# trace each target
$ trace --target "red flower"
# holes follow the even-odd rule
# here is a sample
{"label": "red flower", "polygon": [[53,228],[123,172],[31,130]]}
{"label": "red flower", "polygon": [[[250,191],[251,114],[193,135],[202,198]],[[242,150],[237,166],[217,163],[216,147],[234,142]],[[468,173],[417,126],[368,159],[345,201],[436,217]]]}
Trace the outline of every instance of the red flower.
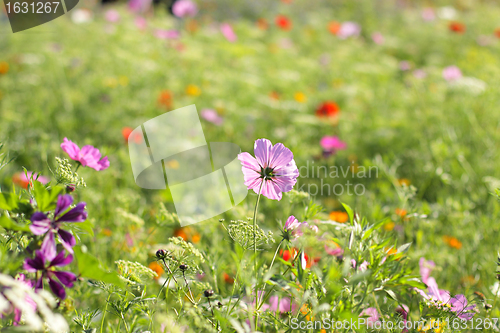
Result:
{"label": "red flower", "polygon": [[283,15],[278,15],[275,20],[276,25],[283,30],[285,30],[287,31],[292,29],[292,23],[290,19]]}
{"label": "red flower", "polygon": [[337,35],[341,28],[341,24],[339,22],[333,21],[328,24],[328,28],[331,34]]}
{"label": "red flower", "polygon": [[223,278],[226,284],[232,284],[234,283],[234,279],[228,274],[225,271],[223,274]]}
{"label": "red flower", "polygon": [[500,38],[500,28],[497,28],[494,32],[495,36],[498,38]]}
{"label": "red flower", "polygon": [[316,112],[316,116],[321,117],[333,117],[337,115],[340,111],[339,107],[336,103],[331,101],[327,101],[322,104],[317,108]]}
{"label": "red flower", "polygon": [[[129,127],[126,127],[122,128],[122,136],[126,143],[128,143],[129,136],[132,134],[133,130],[133,129]],[[142,141],[142,137],[141,135],[136,133],[133,138],[135,143],[139,143]]]}
{"label": "red flower", "polygon": [[160,94],[158,100],[158,102],[159,104],[168,108],[171,108],[172,104],[172,96],[171,92],[167,90],[163,90]]}
{"label": "red flower", "polygon": [[297,249],[293,248],[289,250],[280,250],[279,255],[286,261],[293,261],[293,259],[297,256],[298,252]]}
{"label": "red flower", "polygon": [[450,31],[461,34],[465,33],[466,29],[466,25],[462,23],[458,22],[450,22],[449,27]]}

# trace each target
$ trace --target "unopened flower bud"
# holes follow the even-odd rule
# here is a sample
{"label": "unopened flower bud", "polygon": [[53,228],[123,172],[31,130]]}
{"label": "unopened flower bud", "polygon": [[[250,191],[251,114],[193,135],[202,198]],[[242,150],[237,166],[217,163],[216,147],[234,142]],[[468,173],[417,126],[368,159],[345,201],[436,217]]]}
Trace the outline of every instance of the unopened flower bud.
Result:
{"label": "unopened flower bud", "polygon": [[66,192],[69,193],[70,193],[74,192],[76,188],[75,185],[69,184],[71,185],[67,185],[66,188]]}
{"label": "unopened flower bud", "polygon": [[212,296],[213,296],[214,292],[213,290],[205,290],[204,292],[204,296],[208,298]]}
{"label": "unopened flower bud", "polygon": [[164,259],[167,255],[168,252],[167,251],[163,249],[159,249],[156,253],[156,257],[159,259]]}
{"label": "unopened flower bud", "polygon": [[179,267],[180,270],[184,272],[185,271],[188,269],[188,265],[183,264],[182,263]]}

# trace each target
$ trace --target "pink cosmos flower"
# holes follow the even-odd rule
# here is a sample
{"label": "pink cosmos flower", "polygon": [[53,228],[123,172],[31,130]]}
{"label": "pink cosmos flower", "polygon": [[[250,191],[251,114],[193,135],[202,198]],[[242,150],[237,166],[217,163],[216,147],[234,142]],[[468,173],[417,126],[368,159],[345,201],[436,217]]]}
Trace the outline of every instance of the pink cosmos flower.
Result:
{"label": "pink cosmos flower", "polygon": [[444,67],[442,74],[444,79],[450,82],[450,81],[454,81],[459,79],[462,78],[462,73],[460,69],[458,67],[454,66],[449,66],[445,68]]}
{"label": "pink cosmos flower", "polygon": [[291,215],[287,220],[284,227],[284,231],[292,231],[296,229],[300,226],[301,223],[292,215]]}
{"label": "pink cosmos flower", "polygon": [[83,146],[80,150],[79,146],[74,143],[66,138],[61,145],[62,150],[68,154],[70,158],[74,160],[79,162],[83,167],[87,166],[94,169],[98,171],[104,170],[108,168],[110,164],[108,160],[107,156],[101,159],[101,155],[100,151],[96,148],[90,145]]}
{"label": "pink cosmos flower", "polygon": [[331,153],[335,153],[338,150],[342,150],[346,149],[347,145],[346,143],[342,141],[336,136],[325,136],[320,140],[320,144],[322,148],[326,151]]}
{"label": "pink cosmos flower", "polygon": [[475,312],[472,311],[475,309],[476,305],[472,305],[467,307],[468,302],[465,296],[461,294],[450,299],[451,309],[451,311],[455,312],[460,319],[466,320],[470,320],[474,317],[475,313]]}
{"label": "pink cosmos flower", "polygon": [[159,38],[160,39],[177,39],[181,36],[180,35],[179,31],[175,30],[165,30],[159,29],[155,31],[155,37]]}
{"label": "pink cosmos flower", "polygon": [[360,32],[361,32],[361,28],[358,24],[353,22],[348,21],[343,23],[342,24],[339,31],[338,30],[337,36],[342,39],[346,39],[346,38],[359,36]]}
{"label": "pink cosmos flower", "polygon": [[221,117],[219,115],[215,110],[211,109],[203,109],[200,114],[202,118],[216,125],[222,125],[224,119]]}
{"label": "pink cosmos flower", "polygon": [[379,45],[383,44],[385,40],[384,36],[379,32],[374,32],[371,36],[371,37],[374,42],[375,43]]}
{"label": "pink cosmos flower", "polygon": [[118,22],[120,19],[120,14],[115,10],[111,9],[107,11],[106,11],[105,15],[105,19],[109,22],[114,23]]}
{"label": "pink cosmos flower", "polygon": [[435,263],[434,262],[429,260],[429,261],[422,257],[419,261],[420,270],[420,274],[422,278],[422,282],[426,284],[430,276],[430,274],[435,267]]}
{"label": "pink cosmos flower", "polygon": [[141,30],[145,30],[147,27],[147,22],[145,18],[139,16],[135,18],[134,23],[137,28]]}
{"label": "pink cosmos flower", "polygon": [[372,307],[370,307],[365,309],[360,313],[360,317],[364,316],[368,316],[367,321],[366,323],[368,328],[373,328],[373,325],[378,321],[380,316],[376,308]]}
{"label": "pink cosmos flower", "polygon": [[431,21],[435,20],[436,16],[433,8],[427,7],[423,9],[421,14],[424,21]]}
{"label": "pink cosmos flower", "polygon": [[266,310],[270,311],[282,313],[290,312],[296,312],[298,307],[297,308],[297,304],[293,303],[289,297],[283,297],[280,299],[278,295],[274,295],[269,297],[269,303],[262,306],[262,308],[265,312]]}
{"label": "pink cosmos flower", "polygon": [[282,192],[287,192],[291,191],[296,182],[299,175],[299,171],[293,158],[293,153],[281,143],[274,145],[268,139],[259,139],[255,141],[254,148],[255,158],[246,152],[239,154],[238,157],[242,165],[242,169],[244,176],[244,183],[249,189],[253,189],[256,194],[260,192],[266,197],[273,200],[281,200],[282,196]]}
{"label": "pink cosmos flower", "polygon": [[182,0],[175,2],[172,8],[172,11],[174,15],[181,18],[188,17],[194,17],[197,13],[198,9],[196,3],[190,0]]}
{"label": "pink cosmos flower", "polygon": [[224,24],[221,24],[220,29],[224,37],[230,42],[234,42],[237,40],[237,36],[232,28],[230,24],[226,23],[222,23]]}

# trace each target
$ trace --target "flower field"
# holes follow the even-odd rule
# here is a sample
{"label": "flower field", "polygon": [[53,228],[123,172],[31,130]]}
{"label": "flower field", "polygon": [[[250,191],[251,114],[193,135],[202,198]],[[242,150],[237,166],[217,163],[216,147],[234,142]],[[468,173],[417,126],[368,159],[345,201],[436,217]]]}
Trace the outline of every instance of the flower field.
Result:
{"label": "flower field", "polygon": [[[0,15],[0,332],[451,332],[498,332],[500,313],[500,175],[499,171],[500,113],[500,6],[494,1],[371,1],[367,0],[175,1],[173,5],[135,0],[102,4],[87,0],[55,21],[13,34],[5,9]],[[165,189],[143,186],[135,173],[132,147],[143,145],[153,161],[153,139],[144,136],[152,119],[195,104],[204,140],[210,143],[230,142],[241,147],[236,157],[238,185],[249,192],[239,204],[224,172],[233,208],[202,222],[182,212],[172,183]],[[185,165],[180,157],[160,162],[162,183],[170,170],[189,180],[199,177],[198,165]],[[216,208],[219,191],[206,185],[207,202],[185,193],[186,210],[203,214],[202,207]],[[164,131],[172,136],[193,137],[181,124]],[[165,148],[175,144],[169,140],[158,143]]]}

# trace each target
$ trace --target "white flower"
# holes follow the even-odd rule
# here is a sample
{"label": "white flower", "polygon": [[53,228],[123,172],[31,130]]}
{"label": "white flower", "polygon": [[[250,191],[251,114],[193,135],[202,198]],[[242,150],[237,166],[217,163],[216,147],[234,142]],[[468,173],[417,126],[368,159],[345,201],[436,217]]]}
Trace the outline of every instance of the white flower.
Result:
{"label": "white flower", "polygon": [[491,292],[496,296],[500,296],[500,284],[499,282],[495,282],[495,284],[490,287]]}
{"label": "white flower", "polygon": [[439,18],[443,19],[444,20],[451,20],[455,19],[457,15],[457,10],[450,6],[446,6],[438,9],[437,13]]}

